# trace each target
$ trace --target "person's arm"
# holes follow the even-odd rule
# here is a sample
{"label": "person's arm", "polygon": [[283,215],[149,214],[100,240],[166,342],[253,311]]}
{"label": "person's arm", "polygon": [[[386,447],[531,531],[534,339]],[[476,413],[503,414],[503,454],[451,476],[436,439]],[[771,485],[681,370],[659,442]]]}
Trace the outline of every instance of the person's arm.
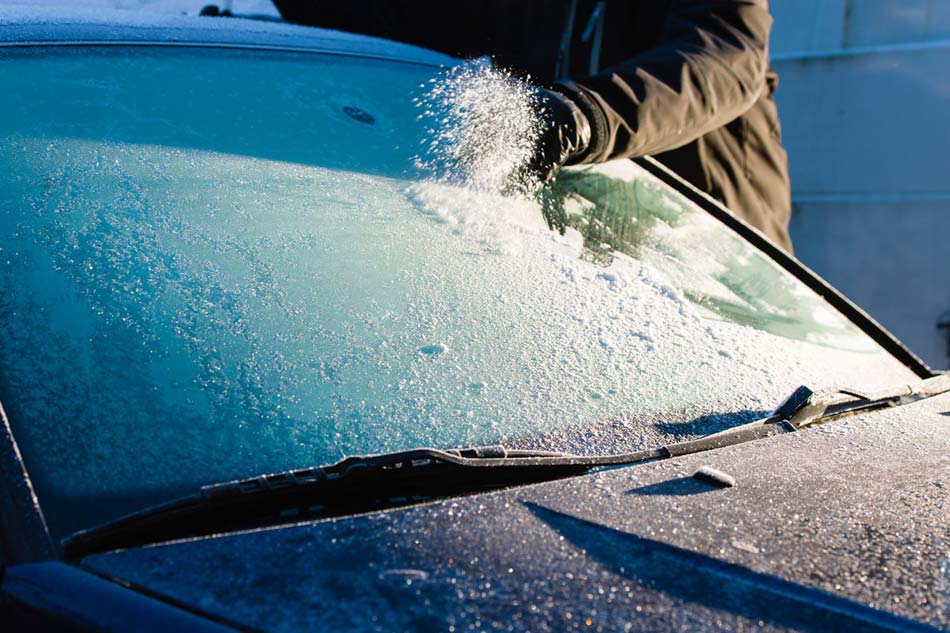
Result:
{"label": "person's arm", "polygon": [[654,154],[674,149],[732,121],[747,111],[757,100],[765,88],[768,65],[768,38],[772,21],[766,0],[671,0],[672,7],[662,43],[630,60],[592,76],[561,82],[553,88],[569,97],[585,114],[591,129],[590,141],[585,152],[570,159],[568,163],[602,162],[610,159]]}

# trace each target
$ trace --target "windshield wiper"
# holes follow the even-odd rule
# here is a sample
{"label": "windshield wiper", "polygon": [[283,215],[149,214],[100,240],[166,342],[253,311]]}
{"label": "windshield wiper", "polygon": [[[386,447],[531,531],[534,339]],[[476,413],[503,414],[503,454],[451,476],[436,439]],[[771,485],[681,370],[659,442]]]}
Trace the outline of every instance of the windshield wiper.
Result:
{"label": "windshield wiper", "polygon": [[77,532],[63,541],[63,557],[74,561],[92,553],[277,524],[346,515],[568,477],[607,467],[625,466],[710,450],[796,430],[831,417],[887,406],[950,391],[950,376],[943,375],[883,394],[862,394],[849,389],[818,393],[801,386],[767,418],[703,438],[632,453],[602,456],[586,456],[540,451],[519,451],[497,446],[444,450],[425,448],[373,456],[350,457],[332,465],[308,468],[201,487],[198,493],[146,509],[92,529]]}
{"label": "windshield wiper", "polygon": [[63,558],[74,561],[93,553],[297,521],[347,515],[557,479],[582,474],[599,467],[630,465],[728,445],[791,430],[773,425],[633,453],[604,456],[585,456],[537,451],[515,451],[496,446],[449,450],[425,448],[380,455],[351,457],[332,465],[294,470],[202,487],[196,494],[157,505],[88,530],[78,531],[63,541]]}

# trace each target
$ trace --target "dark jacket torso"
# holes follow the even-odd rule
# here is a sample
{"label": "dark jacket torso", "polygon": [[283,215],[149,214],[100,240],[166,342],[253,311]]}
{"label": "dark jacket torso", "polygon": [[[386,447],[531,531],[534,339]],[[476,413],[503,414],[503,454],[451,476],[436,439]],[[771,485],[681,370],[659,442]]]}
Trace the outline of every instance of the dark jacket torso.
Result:
{"label": "dark jacket torso", "polygon": [[542,85],[569,76],[569,86],[584,103],[596,105],[586,111],[595,131],[589,162],[650,154],[789,250],[790,187],[774,94],[778,79],[768,65],[768,39],[771,23],[767,0],[605,0],[602,42],[593,73],[591,63],[595,37],[581,41],[598,0],[576,0],[568,55],[561,63],[571,0],[487,0],[453,3],[437,0],[275,0],[288,20],[395,39],[463,57],[492,56],[496,63]]}

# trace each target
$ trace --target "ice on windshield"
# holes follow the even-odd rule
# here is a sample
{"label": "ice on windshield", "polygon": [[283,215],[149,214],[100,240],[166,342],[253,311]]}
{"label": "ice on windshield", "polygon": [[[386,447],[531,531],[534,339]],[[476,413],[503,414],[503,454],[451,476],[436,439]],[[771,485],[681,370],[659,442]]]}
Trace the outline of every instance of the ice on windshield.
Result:
{"label": "ice on windshield", "polygon": [[912,379],[912,375],[820,300],[736,237],[629,161],[565,174],[545,197],[519,198],[423,178],[415,161],[426,126],[413,102],[437,71],[424,67],[312,56],[200,51],[114,51],[94,54],[17,53],[0,60],[0,81],[10,97],[0,101],[0,395],[56,536],[192,490],[196,485],[339,460],[342,456],[415,447],[527,442],[553,449],[593,453],[631,450],[703,434],[759,417],[801,383],[817,388],[858,382],[866,390]]}

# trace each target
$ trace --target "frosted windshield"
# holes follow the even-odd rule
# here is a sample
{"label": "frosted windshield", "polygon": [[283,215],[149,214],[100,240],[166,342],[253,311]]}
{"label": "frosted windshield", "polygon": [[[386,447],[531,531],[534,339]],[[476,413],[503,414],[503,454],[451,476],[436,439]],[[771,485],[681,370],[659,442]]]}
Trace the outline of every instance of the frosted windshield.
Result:
{"label": "frosted windshield", "polygon": [[411,100],[438,69],[405,64],[301,54],[226,51],[95,48],[2,53],[0,67],[0,290],[0,396],[54,535],[59,536],[217,481],[335,461],[347,455],[429,446],[505,443],[593,453],[628,450],[708,433],[761,416],[798,385],[882,387],[914,377],[820,299],[728,230],[628,161],[567,173],[539,200],[518,200],[427,181],[414,165],[423,129]]}

